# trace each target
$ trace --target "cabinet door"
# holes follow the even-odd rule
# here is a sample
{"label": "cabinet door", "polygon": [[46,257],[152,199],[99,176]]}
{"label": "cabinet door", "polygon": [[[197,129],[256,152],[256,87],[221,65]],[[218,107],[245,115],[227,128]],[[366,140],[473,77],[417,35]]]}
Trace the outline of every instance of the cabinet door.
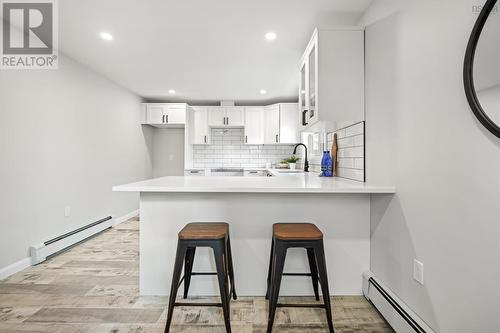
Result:
{"label": "cabinet door", "polygon": [[280,142],[279,134],[280,134],[279,128],[280,124],[280,109],[279,105],[273,105],[265,109],[265,144],[274,144]]}
{"label": "cabinet door", "polygon": [[164,110],[164,106],[162,105],[147,105],[147,123],[150,124],[164,124],[165,117],[163,116],[165,115]]}
{"label": "cabinet door", "polygon": [[225,118],[223,109],[219,107],[215,107],[213,108],[209,108],[208,111],[208,120],[209,126],[223,126],[225,125],[224,118]]}
{"label": "cabinet door", "polygon": [[300,83],[299,92],[299,112],[301,124],[304,128],[307,124],[308,126],[308,121],[309,117],[307,103],[308,99],[306,79],[306,64],[307,60],[301,65],[300,70],[300,78],[299,85]]}
{"label": "cabinet door", "polygon": [[169,124],[185,124],[186,120],[186,106],[184,105],[167,105],[165,114],[166,116],[166,123]]}
{"label": "cabinet door", "polygon": [[308,63],[307,61],[308,69],[307,73],[308,83],[308,100],[309,118],[311,123],[315,121],[318,117],[317,116],[317,64],[317,43],[313,43],[310,51],[308,57]]}
{"label": "cabinet door", "polygon": [[247,144],[264,144],[264,109],[257,107],[250,108],[245,108],[245,135],[244,142]]}
{"label": "cabinet door", "polygon": [[299,126],[300,122],[298,110],[298,104],[286,103],[284,104],[280,104],[280,114],[279,118],[280,124],[279,138],[280,143],[287,144],[295,144],[300,142],[299,137]]}
{"label": "cabinet door", "polygon": [[209,144],[209,137],[208,116],[208,112],[206,108],[193,108],[192,129],[192,144]]}
{"label": "cabinet door", "polygon": [[225,110],[226,121],[226,125],[231,126],[244,126],[244,108],[240,107],[226,107]]}

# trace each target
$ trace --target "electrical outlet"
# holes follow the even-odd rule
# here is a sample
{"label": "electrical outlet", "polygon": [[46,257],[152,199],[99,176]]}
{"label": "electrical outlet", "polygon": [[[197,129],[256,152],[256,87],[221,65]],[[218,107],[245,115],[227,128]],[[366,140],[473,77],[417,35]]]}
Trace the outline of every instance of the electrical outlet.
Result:
{"label": "electrical outlet", "polygon": [[172,161],[174,160],[174,155],[170,154],[172,155],[169,155],[169,160]]}
{"label": "electrical outlet", "polygon": [[414,259],[413,268],[413,276],[414,280],[415,280],[421,284],[424,285],[424,264],[416,259]]}
{"label": "electrical outlet", "polygon": [[71,213],[71,206],[65,206],[64,212],[64,216],[66,217],[70,217]]}

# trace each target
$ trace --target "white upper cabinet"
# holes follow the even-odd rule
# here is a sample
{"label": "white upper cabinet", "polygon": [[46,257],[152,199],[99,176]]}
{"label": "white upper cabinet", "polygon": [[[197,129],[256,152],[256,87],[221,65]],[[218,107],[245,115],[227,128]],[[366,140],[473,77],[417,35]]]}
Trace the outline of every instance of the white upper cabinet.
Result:
{"label": "white upper cabinet", "polygon": [[245,124],[244,135],[245,133],[244,142],[247,144],[264,144],[264,107],[245,107]]}
{"label": "white upper cabinet", "polygon": [[226,118],[226,125],[236,127],[240,127],[244,126],[245,121],[244,116],[244,108],[242,107],[224,107]]}
{"label": "white upper cabinet", "polygon": [[298,111],[298,105],[295,103],[281,103],[265,107],[265,144],[294,144],[300,142],[299,137],[299,125],[300,121]]}
{"label": "white upper cabinet", "polygon": [[146,124],[158,127],[183,127],[186,123],[187,104],[181,103],[149,103],[142,105],[143,111],[143,124]]}
{"label": "white upper cabinet", "polygon": [[272,144],[279,143],[280,135],[280,105],[273,105],[265,108],[265,144]]}
{"label": "white upper cabinet", "polygon": [[214,127],[244,127],[244,107],[212,107],[208,110],[209,114],[209,126]]}
{"label": "white upper cabinet", "polygon": [[295,144],[300,142],[299,128],[300,120],[299,114],[297,112],[299,106],[295,103],[279,103],[280,109],[280,124],[279,143],[284,144]]}
{"label": "white upper cabinet", "polygon": [[212,127],[221,126],[225,126],[225,120],[226,122],[225,113],[222,107],[211,107],[209,108],[208,109],[208,120],[209,126],[214,126]]}
{"label": "white upper cabinet", "polygon": [[191,144],[210,144],[210,129],[208,125],[208,109],[205,107],[191,107],[191,115],[189,125],[190,136],[191,140]]}
{"label": "white upper cabinet", "polygon": [[355,122],[364,120],[364,33],[363,29],[354,29],[326,30],[315,30],[311,39],[301,60],[299,68],[299,114],[301,118],[302,130],[319,121],[334,122],[340,123],[345,122]]}

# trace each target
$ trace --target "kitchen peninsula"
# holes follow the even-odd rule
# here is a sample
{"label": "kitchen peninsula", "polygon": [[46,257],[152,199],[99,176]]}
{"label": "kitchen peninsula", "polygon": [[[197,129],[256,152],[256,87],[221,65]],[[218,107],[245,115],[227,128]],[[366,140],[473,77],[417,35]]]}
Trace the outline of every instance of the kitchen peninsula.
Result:
{"label": "kitchen peninsula", "polygon": [[[369,270],[370,248],[370,195],[390,195],[396,192],[393,186],[382,186],[336,178],[321,178],[315,173],[279,174],[272,170],[274,177],[164,177],[113,187],[113,191],[140,192],[140,295],[168,295],[177,241],[177,233],[186,223],[196,221],[224,221],[230,223],[230,229],[237,288],[240,296],[264,296],[266,288],[267,268],[271,243],[271,225],[277,222],[314,222],[324,232],[326,256],[328,263],[330,284],[334,295],[362,295],[362,272]],[[287,282],[282,285],[282,295],[312,295],[312,288],[309,279],[297,277],[287,277]],[[217,295],[216,278],[193,278],[190,289],[194,295]],[[194,271],[201,272],[215,271],[212,256],[208,249],[199,249],[194,265]],[[289,256],[285,265],[285,271],[306,272],[308,268],[305,252],[298,250],[298,254]]]}

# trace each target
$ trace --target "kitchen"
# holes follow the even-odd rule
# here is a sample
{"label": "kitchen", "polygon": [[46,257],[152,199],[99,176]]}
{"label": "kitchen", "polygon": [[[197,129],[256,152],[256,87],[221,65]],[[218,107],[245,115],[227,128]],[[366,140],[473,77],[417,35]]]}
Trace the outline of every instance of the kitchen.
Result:
{"label": "kitchen", "polygon": [[[129,0],[44,0],[28,1],[0,0],[1,31],[0,66],[0,194],[0,332],[428,332],[497,332],[498,287],[498,215],[499,119],[497,110],[499,78],[495,59],[499,57],[497,0],[431,1],[361,0],[267,1],[152,1],[142,4]],[[26,63],[27,58],[51,60]]]}

